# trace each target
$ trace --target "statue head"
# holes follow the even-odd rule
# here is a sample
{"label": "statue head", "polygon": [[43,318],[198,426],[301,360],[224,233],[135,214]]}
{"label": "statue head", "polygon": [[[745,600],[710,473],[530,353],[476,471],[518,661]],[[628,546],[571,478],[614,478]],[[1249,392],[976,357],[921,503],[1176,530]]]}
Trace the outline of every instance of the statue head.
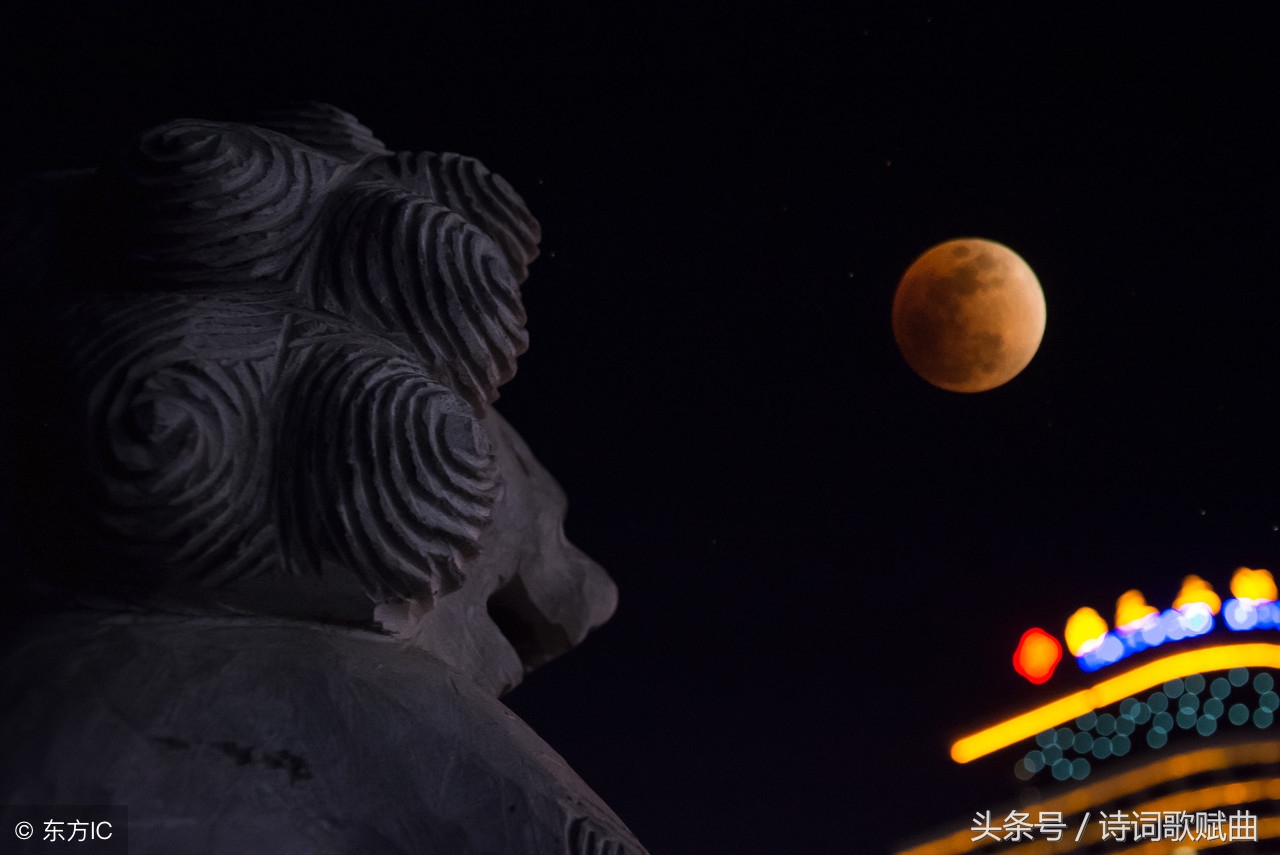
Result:
{"label": "statue head", "polygon": [[35,580],[62,594],[142,608],[213,610],[368,624],[420,646],[497,694],[514,686],[525,672],[573,646],[612,614],[617,592],[607,574],[563,538],[564,494],[492,405],[528,343],[520,289],[538,249],[539,227],[511,186],[473,159],[453,154],[393,154],[351,116],[328,105],[308,104],[264,113],[247,124],[178,119],[141,133],[98,170],[38,178],[31,186],[45,223],[10,266],[61,300],[49,328],[51,370],[28,417],[43,426],[28,433],[44,446],[50,497],[40,514],[55,520],[37,534]]}

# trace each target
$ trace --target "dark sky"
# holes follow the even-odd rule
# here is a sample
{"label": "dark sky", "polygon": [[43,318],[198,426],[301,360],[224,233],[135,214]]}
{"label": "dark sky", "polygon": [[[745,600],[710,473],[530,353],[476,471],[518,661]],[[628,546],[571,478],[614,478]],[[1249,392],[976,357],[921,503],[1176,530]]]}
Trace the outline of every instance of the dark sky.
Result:
{"label": "dark sky", "polygon": [[[1067,615],[1086,603],[1103,611],[1129,586],[1168,606],[1184,573],[1199,573],[1223,590],[1236,565],[1280,566],[1275,248],[1280,192],[1275,155],[1276,15],[1219,4],[1183,17],[1155,4],[1119,12],[1102,3],[1055,15],[970,3],[484,5],[374,2],[321,11],[317,4],[167,4],[149,13],[102,4],[29,4],[29,24],[8,28],[0,48],[8,172],[88,164],[127,134],[176,115],[236,120],[255,107],[310,97],[351,110],[394,149],[459,151],[482,159],[522,194],[544,227],[543,251],[525,288],[532,347],[498,405],[570,494],[569,536],[611,571],[622,592],[617,616],[579,649],[535,674],[508,699],[656,853],[879,852],[912,833],[992,807],[1013,782],[983,782],[946,759],[952,737],[1040,698],[1008,666],[1018,635],[1036,623],[1058,634]],[[1013,246],[1039,274],[1049,310],[1042,348],[1027,370],[1006,386],[977,396],[941,392],[915,377],[896,352],[888,317],[897,278],[920,252],[949,237],[982,236]]]}

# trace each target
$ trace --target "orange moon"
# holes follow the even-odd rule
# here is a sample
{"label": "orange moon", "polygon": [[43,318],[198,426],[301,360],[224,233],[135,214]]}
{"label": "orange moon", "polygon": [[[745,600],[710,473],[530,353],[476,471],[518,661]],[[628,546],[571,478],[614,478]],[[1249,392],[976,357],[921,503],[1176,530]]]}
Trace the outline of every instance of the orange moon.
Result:
{"label": "orange moon", "polygon": [[924,252],[907,270],[897,288],[892,309],[892,324],[895,341],[908,365],[925,380],[940,388],[957,392],[983,392],[1008,382],[1028,365],[1040,345],[1046,321],[1046,304],[1040,283],[1028,264],[1007,246],[975,237],[950,240]]}

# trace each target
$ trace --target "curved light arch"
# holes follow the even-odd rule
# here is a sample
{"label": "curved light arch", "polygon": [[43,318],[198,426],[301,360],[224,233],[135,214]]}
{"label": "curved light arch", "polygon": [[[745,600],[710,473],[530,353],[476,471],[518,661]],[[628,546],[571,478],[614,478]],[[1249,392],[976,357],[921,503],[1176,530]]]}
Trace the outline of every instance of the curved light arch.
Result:
{"label": "curved light arch", "polygon": [[1259,667],[1280,668],[1280,644],[1260,643],[1222,645],[1175,653],[1153,661],[957,740],[951,747],[951,758],[961,764],[970,762],[1102,707],[1106,707],[1125,698],[1173,679],[1210,671],[1225,670],[1238,667],[1255,668]]}

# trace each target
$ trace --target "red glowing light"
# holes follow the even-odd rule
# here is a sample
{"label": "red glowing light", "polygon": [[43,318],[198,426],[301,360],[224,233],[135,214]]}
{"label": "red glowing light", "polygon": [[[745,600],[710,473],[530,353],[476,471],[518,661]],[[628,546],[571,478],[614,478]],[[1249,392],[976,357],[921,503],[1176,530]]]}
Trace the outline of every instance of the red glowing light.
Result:
{"label": "red glowing light", "polygon": [[1013,656],[1014,669],[1033,684],[1042,684],[1050,678],[1062,657],[1062,647],[1058,640],[1041,628],[1033,627],[1024,633]]}

